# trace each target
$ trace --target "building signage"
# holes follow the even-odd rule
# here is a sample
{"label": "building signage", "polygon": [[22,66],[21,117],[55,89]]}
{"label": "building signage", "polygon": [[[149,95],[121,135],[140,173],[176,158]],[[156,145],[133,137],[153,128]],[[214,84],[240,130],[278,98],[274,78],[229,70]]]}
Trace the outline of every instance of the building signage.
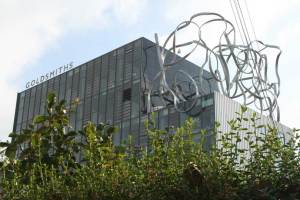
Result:
{"label": "building signage", "polygon": [[73,68],[73,63],[72,61],[70,62],[69,63],[59,67],[59,68],[56,69],[41,76],[36,78],[36,79],[30,81],[26,83],[26,89],[34,86],[45,81],[54,77],[69,70]]}

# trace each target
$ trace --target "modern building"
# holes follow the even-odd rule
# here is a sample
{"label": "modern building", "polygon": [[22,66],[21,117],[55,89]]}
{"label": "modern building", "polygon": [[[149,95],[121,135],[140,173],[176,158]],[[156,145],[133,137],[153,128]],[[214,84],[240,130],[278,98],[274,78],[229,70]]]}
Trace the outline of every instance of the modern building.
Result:
{"label": "modern building", "polygon": [[[114,143],[119,144],[131,134],[134,144],[142,145],[147,143],[147,135],[145,134],[144,123],[148,115],[147,106],[148,100],[146,95],[150,87],[157,88],[159,83],[151,81],[159,70],[158,58],[156,48],[156,44],[145,38],[140,38],[136,40],[63,73],[42,82],[38,80],[33,84],[40,83],[19,93],[17,97],[16,107],[13,131],[18,133],[32,122],[34,116],[38,114],[45,114],[45,106],[46,96],[48,92],[52,91],[56,93],[59,100],[65,99],[69,106],[73,99],[78,98],[80,102],[74,113],[70,113],[70,122],[73,130],[80,130],[86,122],[91,121],[96,123],[105,122],[119,127],[119,133],[114,136]],[[195,118],[196,124],[195,135],[199,129],[212,129],[216,120],[222,123],[222,130],[228,130],[227,121],[235,117],[235,112],[239,110],[240,104],[218,93],[217,83],[212,79],[209,72],[205,71],[202,87],[203,96],[197,99],[195,107],[187,113],[177,112],[171,101],[168,105],[164,105],[153,97],[152,109],[156,111],[156,115],[157,127],[161,129],[167,129],[172,126],[177,127],[185,121],[189,115]],[[196,81],[199,68],[194,64],[188,61],[184,60],[179,64],[172,67],[175,69],[183,69],[191,74],[195,74]],[[170,81],[174,78],[174,74],[171,70],[166,76]],[[278,125],[282,132],[289,132],[288,128],[282,125]],[[262,122],[271,121],[266,117],[262,117]],[[213,142],[213,138],[208,138],[208,144]],[[249,115],[254,111],[249,110]],[[182,77],[180,81],[186,81]],[[195,139],[200,138],[196,134]]]}

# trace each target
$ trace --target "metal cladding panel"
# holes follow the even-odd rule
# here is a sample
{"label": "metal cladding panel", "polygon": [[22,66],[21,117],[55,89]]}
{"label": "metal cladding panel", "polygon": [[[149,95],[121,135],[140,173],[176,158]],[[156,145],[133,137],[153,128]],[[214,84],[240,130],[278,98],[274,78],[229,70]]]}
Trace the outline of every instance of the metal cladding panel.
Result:
{"label": "metal cladding panel", "polygon": [[[232,120],[237,118],[238,116],[235,112],[240,112],[241,108],[241,104],[223,95],[218,92],[214,92],[215,106],[215,121],[220,123],[219,131],[222,132],[217,135],[217,139],[221,139],[222,133],[230,132],[230,127],[228,121]],[[279,132],[284,134],[285,141],[291,140],[292,136],[292,130],[286,126],[276,121],[272,121],[272,119],[266,116],[257,113],[256,117],[261,118],[257,121],[257,125],[265,125],[269,124],[273,127],[275,126]],[[255,131],[251,124],[251,120],[247,121],[243,121],[242,124],[243,127],[248,129],[247,131],[241,132],[241,136],[242,140],[238,146],[245,148],[249,147],[245,140],[242,138],[247,135],[245,133],[248,131]],[[250,108],[244,113],[244,117],[250,119],[255,111]],[[263,128],[257,130],[262,136],[267,131]],[[221,149],[221,144],[219,143],[216,145]]]}
{"label": "metal cladding panel", "polygon": [[17,122],[18,116],[20,115],[19,110],[19,105],[20,93],[18,93],[17,96],[16,104],[15,109],[14,123],[13,126],[13,132],[16,132]]}

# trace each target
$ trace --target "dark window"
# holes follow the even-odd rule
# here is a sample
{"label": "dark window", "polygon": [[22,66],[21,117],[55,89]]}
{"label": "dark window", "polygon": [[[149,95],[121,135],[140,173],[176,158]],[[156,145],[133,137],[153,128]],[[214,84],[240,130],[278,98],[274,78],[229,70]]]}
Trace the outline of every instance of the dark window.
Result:
{"label": "dark window", "polygon": [[29,111],[27,120],[31,121],[33,117],[35,104],[35,99],[36,87],[35,87],[31,89],[30,99],[29,102]]}
{"label": "dark window", "polygon": [[87,66],[87,75],[85,89],[85,95],[86,97],[90,97],[92,94],[93,78],[93,63],[91,62],[89,62]]}
{"label": "dark window", "polygon": [[72,102],[77,96],[78,98],[78,94],[79,88],[78,90],[79,82],[79,77],[80,79],[79,74],[79,68],[77,68],[74,72],[72,86],[72,90],[71,94],[72,96],[71,95]]}
{"label": "dark window", "polygon": [[108,90],[107,96],[107,100],[106,109],[107,109],[106,114],[106,121],[111,124],[112,124],[113,120],[114,106],[114,90]]}
{"label": "dark window", "polygon": [[123,90],[123,102],[130,101],[131,101],[131,88],[130,88]]}
{"label": "dark window", "polygon": [[36,96],[35,100],[36,99],[34,111],[34,116],[38,114],[39,114],[41,99],[42,85],[38,85],[37,88]]}
{"label": "dark window", "polygon": [[134,60],[133,66],[133,70],[132,75],[133,79],[137,79],[140,78],[140,73],[141,65],[141,61],[140,60],[136,60],[135,62]]}
{"label": "dark window", "polygon": [[176,111],[174,107],[173,107],[169,109],[169,126],[178,127],[179,125],[179,112]]}
{"label": "dark window", "polygon": [[140,84],[139,80],[133,82],[132,91],[132,109],[131,118],[138,117],[139,115],[139,110],[140,104],[139,106],[140,94]]}
{"label": "dark window", "polygon": [[53,88],[54,80],[53,78],[47,81],[48,83],[48,93],[51,92],[53,92]]}
{"label": "dark window", "polygon": [[105,122],[105,118],[106,106],[106,100],[107,96],[106,92],[102,93],[101,92],[99,99],[100,97],[99,105],[98,110],[99,108],[98,117],[98,123],[103,122]]}
{"label": "dark window", "polygon": [[83,119],[84,121],[88,121],[90,120],[91,112],[91,99],[92,101],[91,97],[89,97],[85,99],[84,104],[84,112]]}
{"label": "dark window", "polygon": [[65,94],[66,78],[66,73],[65,73],[61,75],[60,76],[60,80],[59,91],[59,95],[58,99],[61,100],[65,99]]}
{"label": "dark window", "polygon": [[124,58],[124,53],[125,52],[121,51],[122,50],[124,49],[120,49],[120,52],[121,50],[120,54],[117,55],[116,73],[116,84],[118,85],[122,84],[123,78],[123,74]]}
{"label": "dark window", "polygon": [[101,69],[101,59],[97,59],[94,64],[94,76],[93,91],[93,95],[95,95],[99,94],[100,90],[100,77],[101,73],[100,75]]}
{"label": "dark window", "polygon": [[47,82],[43,82],[42,87],[42,94],[40,108],[40,114],[45,114],[46,112],[45,107],[46,105],[47,91],[48,93],[47,88],[48,80]]}
{"label": "dark window", "polygon": [[139,142],[139,118],[133,118],[135,119],[131,119],[131,128],[130,133],[132,137],[132,140],[133,144],[138,144]]}
{"label": "dark window", "polygon": [[183,125],[186,120],[188,119],[188,115],[185,113],[180,113],[180,125]]}
{"label": "dark window", "polygon": [[145,135],[146,137],[145,123],[145,122],[147,118],[147,116],[145,115],[143,116],[141,116],[140,121],[140,136],[141,136]]}
{"label": "dark window", "polygon": [[53,89],[54,93],[55,91],[56,97],[59,93],[59,89],[60,81],[60,76],[58,76],[54,78]]}
{"label": "dark window", "polygon": [[83,117],[83,105],[81,101],[78,106],[77,104],[77,114],[76,112],[77,117],[77,121],[81,121]]}
{"label": "dark window", "polygon": [[164,130],[168,128],[168,109],[166,108],[159,111],[159,129]]}
{"label": "dark window", "polygon": [[201,124],[201,128],[205,129],[209,129],[213,127],[214,123],[214,110],[215,109],[212,108],[208,109],[204,112],[201,115],[201,120],[200,118]]}
{"label": "dark window", "polygon": [[73,71],[68,71],[70,72],[67,72],[66,89],[65,99],[67,103],[68,106],[70,104],[71,98],[72,81],[73,75]]}
{"label": "dark window", "polygon": [[109,74],[108,77],[109,75],[108,80],[108,87],[109,89],[115,86],[115,81],[116,65],[116,56],[112,53],[110,53],[109,56],[109,63],[108,72]]}
{"label": "dark window", "polygon": [[120,140],[124,141],[127,141],[129,132],[130,130],[130,122],[128,119],[127,121],[123,121],[122,126],[122,130],[121,137],[122,139]]}
{"label": "dark window", "polygon": [[117,87],[115,90],[115,97],[114,101],[115,99],[114,106],[114,122],[119,122],[121,120],[122,106],[122,89],[121,87]]}
{"label": "dark window", "polygon": [[98,110],[99,95],[96,95],[92,97],[92,112],[97,112]]}
{"label": "dark window", "polygon": [[108,55],[104,55],[102,58],[101,69],[101,79],[100,88],[102,92],[106,90],[107,89],[107,85],[108,69]]}

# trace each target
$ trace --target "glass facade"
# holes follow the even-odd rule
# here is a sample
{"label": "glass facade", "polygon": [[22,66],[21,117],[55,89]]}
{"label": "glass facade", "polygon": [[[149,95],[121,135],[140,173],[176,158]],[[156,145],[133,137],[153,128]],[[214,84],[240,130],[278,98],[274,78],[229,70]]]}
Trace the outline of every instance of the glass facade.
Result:
{"label": "glass facade", "polygon": [[[144,94],[149,86],[149,80],[151,80],[158,69],[158,61],[154,43],[144,38],[140,38],[123,46],[94,59],[75,68],[18,94],[14,125],[14,132],[19,132],[31,123],[35,114],[46,114],[45,105],[47,93],[52,92],[56,93],[58,100],[65,99],[69,107],[74,99],[79,99],[79,104],[70,115],[71,129],[77,130],[81,129],[84,124],[89,121],[96,123],[104,122],[117,126],[120,132],[115,134],[113,140],[115,144],[119,144],[131,135],[134,144],[141,145],[146,144],[148,139],[145,133],[144,122],[147,118],[146,101]],[[171,105],[157,111],[156,118],[158,128],[169,130],[170,127],[177,127],[187,119],[188,115],[183,113],[177,112]],[[212,127],[214,118],[213,107],[213,95],[204,97],[198,107],[202,110],[201,115],[197,118],[197,127],[204,127],[208,129]],[[187,68],[196,68],[194,64],[186,62]]]}

